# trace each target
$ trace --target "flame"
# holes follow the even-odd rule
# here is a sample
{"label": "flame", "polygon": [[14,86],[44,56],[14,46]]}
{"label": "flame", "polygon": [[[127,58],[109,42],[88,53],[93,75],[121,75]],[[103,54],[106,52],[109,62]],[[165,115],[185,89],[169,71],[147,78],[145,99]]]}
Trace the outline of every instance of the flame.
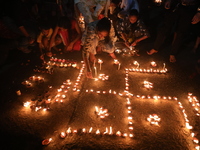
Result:
{"label": "flame", "polygon": [[89,133],[91,133],[93,128],[92,127],[89,129]]}
{"label": "flame", "polygon": [[71,127],[69,127],[66,132],[68,133],[66,134],[70,134],[71,132]]}
{"label": "flame", "polygon": [[112,135],[113,134],[112,127],[110,125],[110,130],[109,135]]}
{"label": "flame", "polygon": [[98,129],[97,128],[96,134],[99,135],[100,134],[100,130]]}
{"label": "flame", "polygon": [[28,101],[24,103],[24,107],[29,107],[31,103],[32,102],[28,102]]}

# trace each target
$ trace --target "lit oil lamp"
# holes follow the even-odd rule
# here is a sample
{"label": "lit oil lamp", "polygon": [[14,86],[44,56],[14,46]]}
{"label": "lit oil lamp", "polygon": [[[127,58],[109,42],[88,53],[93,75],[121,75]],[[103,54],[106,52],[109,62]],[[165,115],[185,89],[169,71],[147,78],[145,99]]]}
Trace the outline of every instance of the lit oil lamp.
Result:
{"label": "lit oil lamp", "polygon": [[117,131],[116,134],[118,136],[122,136],[122,133],[119,131]]}
{"label": "lit oil lamp", "polygon": [[101,66],[103,62],[101,59],[98,59],[98,63],[100,64],[100,69],[101,71]]}
{"label": "lit oil lamp", "polygon": [[119,61],[117,59],[114,59],[114,64],[117,64],[115,65],[119,64]]}
{"label": "lit oil lamp", "polygon": [[100,130],[98,129],[97,128],[96,135],[100,135]]}
{"label": "lit oil lamp", "polygon": [[152,61],[151,64],[151,66],[156,67],[157,65],[155,61]]}
{"label": "lit oil lamp", "polygon": [[46,139],[42,141],[42,145],[47,145],[51,143],[52,139],[53,138],[48,138],[50,139]]}
{"label": "lit oil lamp", "polygon": [[66,133],[65,132],[61,132],[60,135],[61,138],[65,138],[66,137]]}

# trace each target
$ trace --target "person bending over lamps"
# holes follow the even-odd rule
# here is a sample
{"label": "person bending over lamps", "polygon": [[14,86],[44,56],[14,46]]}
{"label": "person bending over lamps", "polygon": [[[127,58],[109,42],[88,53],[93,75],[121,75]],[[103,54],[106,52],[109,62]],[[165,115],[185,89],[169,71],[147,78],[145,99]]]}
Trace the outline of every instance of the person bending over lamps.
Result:
{"label": "person bending over lamps", "polygon": [[[128,16],[123,17],[125,18],[119,17],[121,18],[118,23],[116,29],[118,33],[119,36],[124,40],[124,44],[129,48],[131,47],[129,46],[135,46],[141,41],[148,38],[150,36],[148,31],[142,20],[139,19],[139,14],[137,10],[135,9],[133,9],[129,11]],[[118,15],[120,16],[120,12]]]}
{"label": "person bending over lamps", "polygon": [[101,51],[109,53],[110,56],[114,59],[116,59],[116,57],[114,53],[115,48],[114,43],[117,39],[115,36],[114,28],[112,27],[111,22],[108,18],[103,18],[103,19],[89,23],[83,35],[82,40],[83,50],[82,48],[83,55],[83,59],[86,65],[87,73],[86,77],[87,76],[89,78],[93,78],[92,73],[91,67],[90,66],[90,62],[94,63],[96,62],[96,58],[95,55]]}

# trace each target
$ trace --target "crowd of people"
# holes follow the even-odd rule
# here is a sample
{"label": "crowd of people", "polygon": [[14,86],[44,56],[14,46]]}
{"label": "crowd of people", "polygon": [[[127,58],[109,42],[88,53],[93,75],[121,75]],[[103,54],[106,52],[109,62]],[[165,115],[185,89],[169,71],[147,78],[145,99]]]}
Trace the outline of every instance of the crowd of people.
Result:
{"label": "crowd of people", "polygon": [[150,37],[149,24],[145,16],[142,16],[147,12],[148,14],[149,5],[153,3],[161,6],[158,7],[163,7],[164,17],[162,25],[159,29],[152,49],[147,51],[148,56],[160,51],[164,42],[168,37],[169,34],[173,34],[172,46],[169,58],[169,61],[173,63],[176,62],[176,56],[180,51],[186,34],[192,24],[195,24],[195,31],[197,34],[196,42],[194,46],[193,52],[197,52],[200,42],[200,0],[155,0],[154,2],[150,0],[16,0],[14,1],[7,1],[1,2],[0,17],[0,38],[9,40],[11,46],[25,53],[30,53],[31,51],[30,46],[37,45],[41,53],[40,58],[48,57],[52,57],[52,50],[58,50],[57,46],[63,44],[63,52],[72,51],[82,51],[84,60],[87,67],[87,77],[92,78],[91,66],[96,60],[95,55],[101,51],[108,53],[112,58],[116,59],[114,51],[116,42],[121,41],[127,47],[135,46],[142,41]]}

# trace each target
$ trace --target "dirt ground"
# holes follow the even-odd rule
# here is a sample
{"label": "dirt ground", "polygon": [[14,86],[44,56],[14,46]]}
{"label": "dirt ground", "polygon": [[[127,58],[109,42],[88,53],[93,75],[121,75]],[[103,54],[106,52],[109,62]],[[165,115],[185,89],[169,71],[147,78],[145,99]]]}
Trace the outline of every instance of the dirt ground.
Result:
{"label": "dirt ground", "polygon": [[[0,116],[1,142],[0,146],[2,150],[34,150],[42,149],[46,150],[69,149],[109,149],[162,150],[194,150],[194,145],[190,135],[190,131],[185,128],[185,123],[183,114],[178,106],[176,101],[168,100],[138,99],[136,95],[147,95],[176,96],[183,105],[186,110],[190,124],[194,127],[193,131],[197,134],[197,138],[199,138],[199,118],[195,114],[187,99],[188,91],[199,97],[199,76],[190,80],[189,75],[194,71],[195,61],[195,56],[189,50],[190,46],[179,55],[178,62],[174,64],[168,63],[168,52],[167,50],[149,57],[145,52],[151,47],[152,41],[148,40],[142,43],[138,46],[141,56],[123,56],[122,53],[116,55],[121,65],[118,71],[118,65],[114,65],[112,60],[106,53],[98,54],[97,58],[104,60],[100,71],[100,64],[96,64],[97,70],[97,74],[103,73],[109,76],[109,79],[105,81],[97,81],[85,78],[85,74],[81,77],[80,88],[80,92],[73,92],[73,86],[81,69],[81,52],[73,52],[61,54],[57,53],[54,57],[76,61],[79,68],[68,67],[66,68],[54,67],[53,74],[34,72],[33,69],[37,68],[41,63],[40,59],[35,59],[38,54],[33,52],[30,56],[22,57],[21,61],[13,61],[18,57],[23,56],[18,52],[12,52],[17,55],[11,59],[11,63],[3,67],[1,73],[1,112]],[[151,60],[157,63],[157,69],[161,69],[166,62],[167,74],[140,73],[129,72],[129,92],[135,95],[130,99],[132,108],[133,126],[134,138],[124,137],[119,137],[115,135],[103,135],[104,131],[111,126],[114,134],[118,131],[124,133],[129,133],[127,117],[127,112],[126,97],[115,94],[109,92],[111,90],[117,93],[123,93],[125,89],[125,68],[135,67],[132,62],[137,60],[140,64],[140,68],[149,68]],[[68,96],[63,103],[52,101],[49,110],[45,112],[41,110],[36,112],[23,106],[24,102],[29,101],[38,95],[43,94],[52,86],[51,97],[55,96],[57,90],[67,78],[72,81],[72,85],[68,92]],[[34,83],[33,87],[27,88],[21,84],[24,80],[28,80],[33,75],[38,75],[45,78],[44,83]],[[109,116],[104,119],[100,119],[95,112],[95,106],[103,107],[108,109]],[[161,118],[160,127],[151,125],[147,121],[147,117],[151,114],[156,114]],[[63,139],[60,138],[60,133],[67,130],[70,127],[79,132],[67,136]],[[148,90],[143,87],[144,79],[153,83],[153,89]],[[42,140],[52,138],[52,142],[46,146],[42,146]],[[92,133],[85,133],[81,133],[81,129],[86,128],[87,132],[89,131],[90,127],[94,127]],[[16,91],[21,90],[22,96],[17,96]],[[98,128],[102,134],[95,135]],[[93,88],[94,92],[85,92]],[[103,90],[108,93],[103,95]],[[95,91],[101,91],[100,95]]]}

